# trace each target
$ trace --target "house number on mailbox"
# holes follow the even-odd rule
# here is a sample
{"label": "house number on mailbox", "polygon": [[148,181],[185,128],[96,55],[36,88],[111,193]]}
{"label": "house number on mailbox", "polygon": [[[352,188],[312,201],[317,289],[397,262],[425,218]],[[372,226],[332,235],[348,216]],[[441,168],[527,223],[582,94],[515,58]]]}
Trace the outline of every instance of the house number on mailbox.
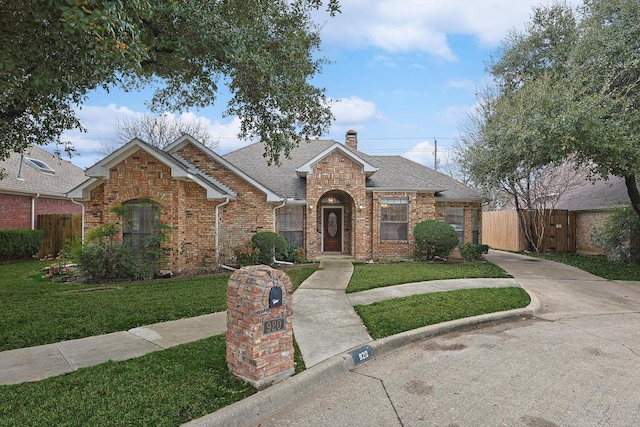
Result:
{"label": "house number on mailbox", "polygon": [[286,322],[284,317],[280,317],[282,318],[277,318],[268,320],[263,322],[263,334],[266,334],[283,330],[285,329]]}

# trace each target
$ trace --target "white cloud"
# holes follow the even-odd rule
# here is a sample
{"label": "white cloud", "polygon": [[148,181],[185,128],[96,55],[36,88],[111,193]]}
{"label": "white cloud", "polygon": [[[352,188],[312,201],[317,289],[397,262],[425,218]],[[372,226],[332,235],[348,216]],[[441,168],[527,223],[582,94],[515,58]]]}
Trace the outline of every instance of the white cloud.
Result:
{"label": "white cloud", "polygon": [[349,129],[364,129],[366,122],[377,121],[381,119],[382,115],[377,109],[375,103],[367,101],[355,96],[348,98],[341,98],[334,101],[336,101],[331,107],[332,112],[335,116],[335,120],[332,127],[332,132],[343,132]]}
{"label": "white cloud", "polygon": [[[422,51],[448,61],[456,61],[456,54],[452,51],[447,39],[447,34],[472,35],[482,46],[495,47],[513,29],[522,29],[530,17],[533,6],[539,4],[541,0],[450,0],[446,1],[404,0],[351,0],[340,4],[342,13],[326,21],[322,34],[324,41],[354,48],[370,46],[392,52],[403,52],[411,50]],[[568,5],[580,5],[582,0],[567,0]]]}
{"label": "white cloud", "polygon": [[408,159],[421,164],[426,165],[432,166],[434,157],[433,150],[434,152],[434,146],[432,142],[428,141],[422,141],[409,150],[405,152],[402,156]]}
{"label": "white cloud", "polygon": [[447,82],[446,86],[451,88],[462,89],[471,92],[475,92],[477,88],[477,84],[474,82],[470,80],[466,79],[460,79],[458,80],[451,80]]}
{"label": "white cloud", "polygon": [[[116,140],[115,125],[116,121],[131,118],[135,118],[149,113],[131,110],[127,107],[110,104],[106,106],[85,106],[77,110],[77,115],[88,132],[81,132],[77,130],[67,131],[61,137],[61,141],[70,141],[77,153],[70,160],[78,166],[85,168],[91,166],[104,157],[103,144],[110,145]],[[216,151],[223,153],[245,146],[248,142],[237,139],[240,128],[240,121],[238,117],[234,117],[227,123],[212,121],[207,117],[199,116],[192,112],[186,112],[178,115],[174,113],[165,113],[175,119],[184,116],[190,120],[199,121],[209,132],[218,144]]]}

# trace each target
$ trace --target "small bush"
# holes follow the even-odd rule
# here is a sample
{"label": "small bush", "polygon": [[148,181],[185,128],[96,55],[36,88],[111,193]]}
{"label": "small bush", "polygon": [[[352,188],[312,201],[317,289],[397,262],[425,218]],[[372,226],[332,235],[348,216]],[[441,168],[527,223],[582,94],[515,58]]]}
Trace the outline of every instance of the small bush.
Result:
{"label": "small bush", "polygon": [[488,248],[487,245],[483,245],[471,243],[463,243],[459,245],[460,254],[464,260],[469,262],[482,260],[483,258],[482,254],[485,253],[485,248]]}
{"label": "small bush", "polygon": [[451,251],[455,248],[458,243],[458,236],[453,226],[444,222],[435,220],[428,220],[418,223],[414,228],[413,233],[415,242],[414,257],[417,260],[432,260],[436,257],[447,257]]}
{"label": "small bush", "polygon": [[23,230],[12,229],[8,230],[0,230],[0,260],[13,260],[32,257],[37,254],[41,247],[44,234],[44,230]]}
{"label": "small bush", "polygon": [[273,232],[260,232],[253,235],[251,239],[253,246],[259,250],[257,263],[272,266],[274,257],[279,260],[283,260],[286,256],[289,245],[285,238],[281,235]]}
{"label": "small bush", "polygon": [[307,262],[306,255],[304,249],[300,247],[291,245],[287,248],[287,253],[284,261],[291,262],[297,264],[301,264]]}
{"label": "small bush", "polygon": [[234,248],[233,253],[238,267],[243,267],[252,265],[256,265],[258,262],[258,258],[259,250],[253,247],[254,246],[249,242],[243,246]]}
{"label": "small bush", "polygon": [[594,229],[592,236],[592,243],[607,250],[608,258],[613,261],[625,264],[629,264],[640,265],[640,219],[631,207],[622,207],[612,209],[611,214],[600,229]]}

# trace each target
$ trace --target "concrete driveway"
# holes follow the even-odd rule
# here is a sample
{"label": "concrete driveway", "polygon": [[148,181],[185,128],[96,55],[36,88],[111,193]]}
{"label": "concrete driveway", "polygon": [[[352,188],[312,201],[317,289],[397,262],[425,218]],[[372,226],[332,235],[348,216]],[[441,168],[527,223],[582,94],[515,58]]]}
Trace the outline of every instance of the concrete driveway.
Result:
{"label": "concrete driveway", "polygon": [[508,253],[491,251],[487,258],[505,269],[525,288],[539,298],[541,310],[537,317],[512,319],[422,340],[375,358],[350,372],[320,384],[290,401],[286,406],[250,424],[257,426],[515,426],[538,427],[567,426],[640,426],[640,284],[608,281],[568,266]]}

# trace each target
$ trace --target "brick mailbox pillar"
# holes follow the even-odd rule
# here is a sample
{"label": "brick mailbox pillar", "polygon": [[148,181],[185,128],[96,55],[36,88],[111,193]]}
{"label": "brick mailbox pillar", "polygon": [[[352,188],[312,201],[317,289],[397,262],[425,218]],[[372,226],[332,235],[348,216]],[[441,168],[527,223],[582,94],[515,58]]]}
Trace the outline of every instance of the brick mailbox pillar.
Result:
{"label": "brick mailbox pillar", "polygon": [[226,358],[230,371],[236,376],[251,383],[259,390],[263,389],[294,374],[294,357],[292,316],[293,310],[292,286],[289,277],[282,271],[263,265],[242,268],[234,272],[228,281],[227,302],[227,345]]}

